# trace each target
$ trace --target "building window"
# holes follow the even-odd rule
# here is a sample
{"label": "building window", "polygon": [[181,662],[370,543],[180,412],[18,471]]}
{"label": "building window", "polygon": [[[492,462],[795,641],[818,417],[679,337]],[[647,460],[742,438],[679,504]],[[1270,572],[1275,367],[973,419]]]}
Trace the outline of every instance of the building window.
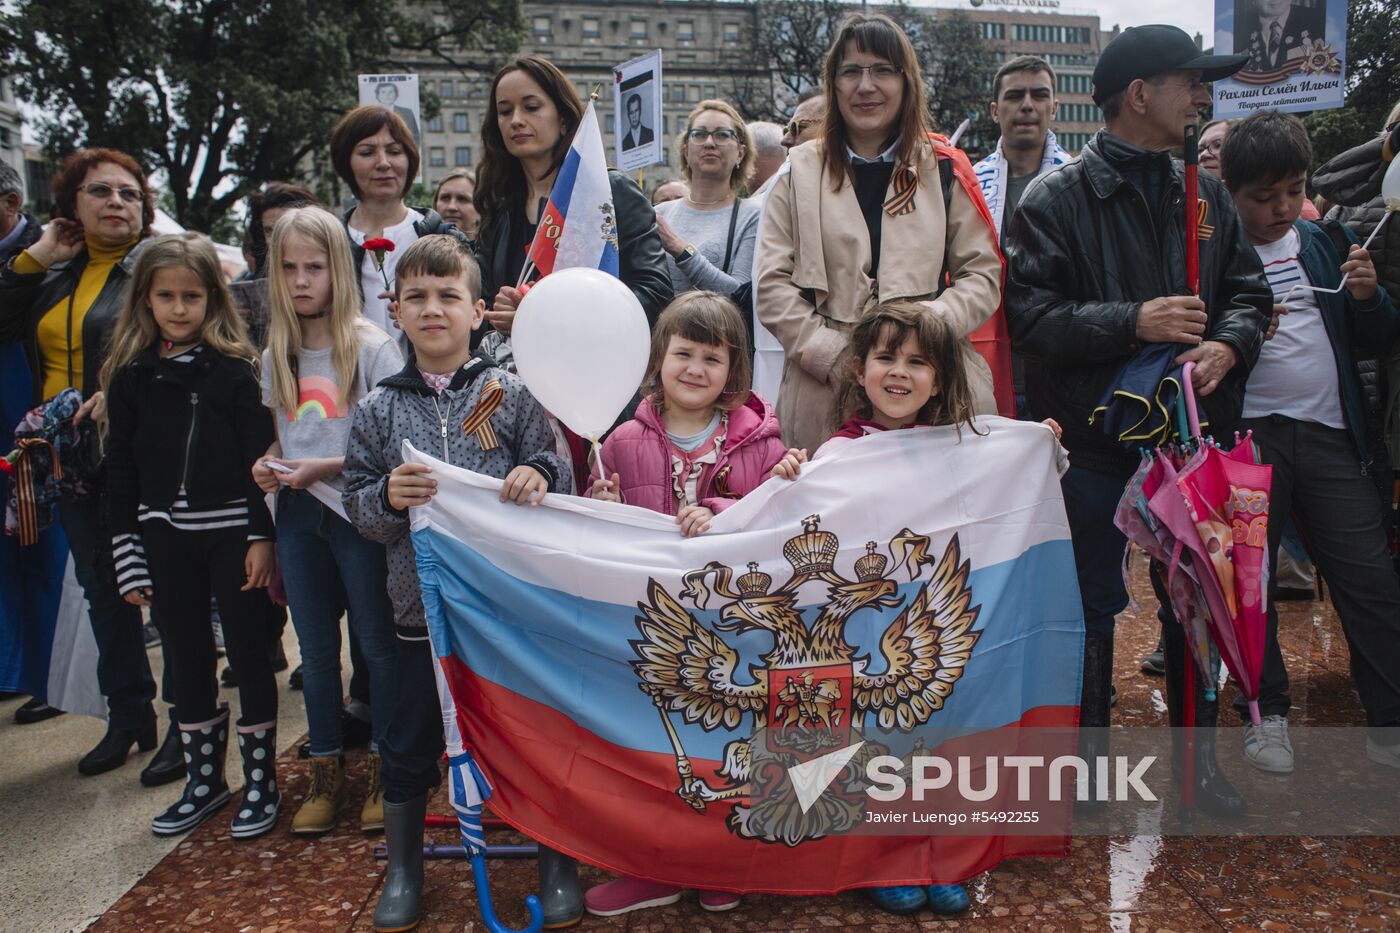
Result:
{"label": "building window", "polygon": [[442,116],[438,115],[429,119],[427,122],[427,129],[431,132],[442,132],[444,127],[444,122]]}
{"label": "building window", "polygon": [[445,156],[445,151],[443,147],[431,147],[429,151],[429,165],[433,167],[442,167],[446,165]]}
{"label": "building window", "polygon": [[461,167],[470,167],[471,163],[471,148],[465,146],[461,147],[455,147],[454,154],[455,165]]}
{"label": "building window", "polygon": [[676,38],[681,41],[694,41],[694,25],[693,21],[687,20],[681,20],[677,22]]}
{"label": "building window", "polygon": [[685,100],[685,85],[677,83],[670,85],[671,97],[672,101],[683,103]]}
{"label": "building window", "polygon": [[435,90],[435,82],[430,80],[420,80],[420,89],[422,94],[432,94]]}
{"label": "building window", "polygon": [[449,79],[443,79],[440,84],[440,96],[443,98],[450,98],[454,97],[455,86],[453,81]]}
{"label": "building window", "polygon": [[600,34],[600,20],[596,17],[584,17],[582,20],[582,36],[585,38],[597,38]]}
{"label": "building window", "polygon": [[605,122],[605,133],[614,133],[615,129],[615,120],[613,114],[610,113],[606,115]]}
{"label": "building window", "polygon": [[454,132],[461,133],[469,132],[469,114],[465,112],[458,112],[453,114],[453,124]]}
{"label": "building window", "polygon": [[645,39],[647,36],[647,22],[643,19],[632,19],[630,22],[630,37],[633,39]]}
{"label": "building window", "polygon": [[738,42],[740,38],[740,28],[738,23],[727,22],[723,24],[722,31],[723,42],[730,43]]}
{"label": "building window", "polygon": [[535,16],[532,20],[532,28],[533,36],[538,39],[543,38],[550,38],[552,21],[550,16]]}

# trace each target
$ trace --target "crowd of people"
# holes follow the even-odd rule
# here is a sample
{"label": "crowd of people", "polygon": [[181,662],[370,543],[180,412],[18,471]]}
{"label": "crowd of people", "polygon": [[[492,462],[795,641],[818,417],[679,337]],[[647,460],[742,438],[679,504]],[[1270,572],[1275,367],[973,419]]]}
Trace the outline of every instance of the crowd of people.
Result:
{"label": "crowd of people", "polygon": [[[1195,366],[1191,381],[1217,438],[1248,429],[1274,472],[1269,547],[1277,555],[1290,515],[1338,610],[1366,720],[1370,758],[1400,768],[1400,581],[1392,555],[1393,472],[1399,442],[1400,230],[1392,226],[1369,252],[1358,244],[1380,221],[1379,178],[1400,145],[1400,105],[1376,141],[1340,155],[1309,179],[1313,150],[1299,120],[1272,112],[1206,124],[1201,135],[1199,290],[1187,288],[1182,134],[1210,104],[1209,82],[1239,71],[1248,55],[1205,55],[1175,26],[1130,28],[1103,49],[1092,80],[1106,125],[1074,159],[1055,142],[1056,72],[1040,57],[1015,57],[996,73],[990,107],[1002,138],[975,167],[930,126],[923,75],[908,36],[883,14],[852,14],[833,37],[820,86],[801,96],[788,124],[746,123],[727,101],[700,101],[677,136],[681,175],[646,193],[627,175],[611,172],[622,282],[636,295],[652,329],[651,355],[640,394],[603,445],[604,477],[515,376],[509,337],[528,276],[527,254],[584,108],[570,80],[545,58],[523,57],[503,67],[491,86],[478,171],[452,171],[426,206],[406,203],[420,162],[413,131],[392,108],[361,106],[342,117],[328,141],[332,164],[354,202],[336,215],[298,184],[272,184],[249,201],[245,277],[226,283],[212,244],[201,235],[152,236],[155,195],[143,167],[126,153],[94,147],[71,154],[53,180],[55,215],[46,225],[19,210],[19,180],[0,168],[0,366],[31,378],[5,384],[6,431],[29,408],[76,389],[77,416],[106,432],[101,491],[59,502],[56,513],[89,607],[108,732],[77,766],[87,776],[120,768],[133,746],[160,750],[140,778],[152,786],[183,779],[182,791],[151,822],[156,835],[185,833],[231,802],[224,760],[233,731],[245,778],[230,834],[249,839],[271,831],[285,802],[277,779],[277,666],[288,614],[300,647],[309,779],[290,831],[326,833],[348,802],[344,749],[362,740],[370,746],[361,829],[385,831],[390,867],[375,910],[375,929],[409,929],[418,919],[426,797],[439,782],[444,741],[407,514],[436,491],[426,466],[401,462],[401,440],[503,481],[501,499],[525,504],[563,493],[626,502],[675,516],[679,534],[704,535],[715,515],[772,477],[799,482],[804,462],[874,433],[924,425],[976,426],[997,411],[997,379],[1011,379],[1016,417],[1046,421],[1069,453],[1063,488],[1085,619],[1081,724],[1109,725],[1115,619],[1129,601],[1120,570],[1126,542],[1112,517],[1139,455],[1091,420],[1125,362],[1150,351]],[[1169,722],[1207,728],[1193,744],[1196,806],[1222,816],[1242,816],[1248,804],[1217,765],[1215,691],[1184,695],[1185,636],[1171,616],[1161,567],[1152,570],[1164,638],[1146,668],[1165,672]],[[540,846],[541,898],[548,928],[677,901],[681,888],[625,877],[580,892],[573,859]],[[1271,598],[1258,726],[1246,725],[1243,758],[1263,771],[1291,772],[1288,679]],[[961,884],[868,888],[886,911],[956,913],[969,905]],[[1016,357],[1011,372],[996,374],[968,336],[1003,313]],[[159,634],[170,723],[161,744],[143,633],[143,606]],[[214,605],[242,713],[235,723],[217,696]],[[340,619],[346,618],[356,673],[344,701]],[[738,892],[700,891],[706,910],[738,908]],[[60,714],[37,697],[16,714],[26,723]],[[27,553],[7,539],[0,558],[19,566]],[[1098,729],[1084,752],[1104,754]]]}

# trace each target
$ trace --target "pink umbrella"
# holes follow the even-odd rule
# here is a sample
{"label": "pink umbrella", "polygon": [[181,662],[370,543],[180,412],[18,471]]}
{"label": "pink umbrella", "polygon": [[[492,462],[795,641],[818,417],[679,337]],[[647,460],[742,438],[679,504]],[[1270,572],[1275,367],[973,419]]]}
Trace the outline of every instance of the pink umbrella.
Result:
{"label": "pink umbrella", "polygon": [[[1228,455],[1212,442],[1205,443],[1175,480],[1197,534],[1188,546],[1201,558],[1199,569],[1207,570],[1224,604],[1213,608],[1209,624],[1222,658],[1248,701],[1252,723],[1259,724],[1258,693],[1266,624],[1268,580],[1268,511],[1272,467],[1257,462],[1251,439],[1238,439],[1235,447]],[[1200,431],[1190,379],[1191,364],[1187,364],[1185,398],[1193,432]]]}

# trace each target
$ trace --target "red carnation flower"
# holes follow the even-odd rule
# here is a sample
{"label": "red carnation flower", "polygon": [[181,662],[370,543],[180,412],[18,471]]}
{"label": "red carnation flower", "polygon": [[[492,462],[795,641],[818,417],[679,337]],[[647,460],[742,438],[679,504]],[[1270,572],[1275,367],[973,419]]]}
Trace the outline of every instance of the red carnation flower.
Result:
{"label": "red carnation flower", "polygon": [[365,250],[373,253],[377,267],[385,283],[385,290],[392,292],[392,288],[389,283],[385,269],[385,253],[395,251],[395,245],[392,240],[385,238],[369,238],[362,244]]}

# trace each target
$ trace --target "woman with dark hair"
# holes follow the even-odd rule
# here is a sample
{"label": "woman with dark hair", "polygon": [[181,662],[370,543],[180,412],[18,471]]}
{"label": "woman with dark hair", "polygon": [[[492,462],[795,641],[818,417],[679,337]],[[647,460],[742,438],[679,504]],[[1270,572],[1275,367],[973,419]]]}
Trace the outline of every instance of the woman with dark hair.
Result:
{"label": "woman with dark hair", "polygon": [[[507,339],[522,294],[517,285],[543,209],[585,109],[572,83],[549,60],[529,55],[509,63],[495,77],[482,126],[483,158],[477,173],[476,204],[481,216],[478,247],[482,270],[483,295],[488,305],[487,321]],[[634,292],[652,324],[674,295],[652,206],[635,182],[619,172],[610,171],[619,250],[619,278]]]}
{"label": "woman with dark hair", "polygon": [[[0,341],[23,340],[30,362],[33,404],[52,398],[68,387],[80,391],[84,400],[76,419],[101,419],[106,410],[98,379],[140,245],[151,235],[155,200],[140,164],[123,152],[101,148],[76,151],[66,159],[52,183],[56,215],[37,241],[0,268]],[[122,766],[133,743],[148,751],[156,746],[155,686],[146,655],[140,610],[124,601],[116,587],[111,548],[97,495],[61,502],[58,515],[71,550],[76,577],[82,585],[98,650],[98,683],[108,703],[108,728],[101,742],[78,762],[81,774],[94,775]],[[183,772],[177,733],[172,729],[160,754],[141,775],[142,784],[155,785],[179,778]]]}
{"label": "woman with dark hair", "polygon": [[322,206],[318,198],[308,188],[287,182],[271,182],[261,191],[249,197],[248,237],[255,262],[250,271],[256,278],[266,278],[268,273],[266,265],[271,233],[278,219],[288,211],[310,206]]}
{"label": "woman with dark hair", "polygon": [[[330,151],[335,172],[348,186],[358,202],[342,216],[359,276],[365,317],[395,337],[399,335],[390,312],[390,294],[397,257],[418,238],[433,233],[459,233],[431,208],[412,208],[404,201],[418,175],[419,151],[412,132],[399,114],[378,104],[357,107],[342,118],[331,134]],[[383,253],[383,269],[375,252],[365,250],[363,243],[374,238],[392,240],[395,249]]]}
{"label": "woman with dark hair", "polygon": [[1002,268],[993,231],[970,192],[949,172],[947,188],[940,179],[939,156],[931,139],[924,83],[917,57],[906,34],[885,15],[856,13],[844,19],[825,61],[824,88],[827,103],[822,138],[790,150],[788,171],[780,176],[770,192],[759,242],[755,293],[758,317],[783,346],[785,358],[777,409],[787,444],[810,449],[830,434],[834,362],[847,345],[851,328],[870,307],[899,299],[917,300],[950,323],[963,340],[963,353],[978,413],[996,414],[991,371],[966,338],[994,314],[1000,303]]}

